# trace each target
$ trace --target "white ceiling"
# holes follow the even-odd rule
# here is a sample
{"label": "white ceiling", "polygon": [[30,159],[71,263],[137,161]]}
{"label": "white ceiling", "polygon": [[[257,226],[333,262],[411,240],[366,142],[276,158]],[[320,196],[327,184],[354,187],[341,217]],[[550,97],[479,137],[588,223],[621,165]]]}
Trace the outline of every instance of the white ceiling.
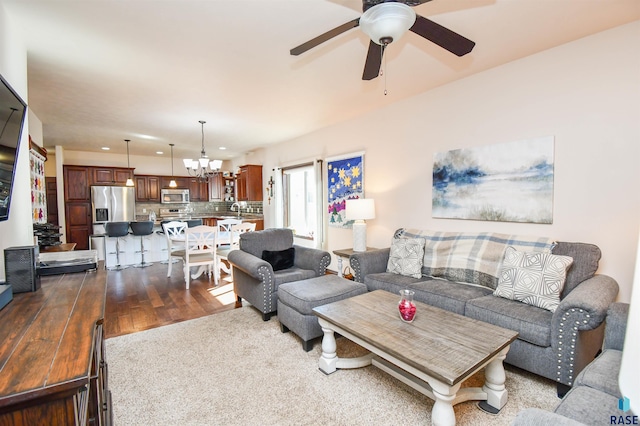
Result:
{"label": "white ceiling", "polygon": [[153,155],[157,149],[169,153],[168,143],[175,143],[175,158],[199,155],[201,140],[200,120],[205,120],[205,148],[210,158],[228,159],[268,144],[289,140],[464,77],[640,18],[640,0],[434,0],[416,7],[414,11],[476,42],[476,48],[468,55],[460,58],[410,32],[387,48],[383,65],[387,76],[362,82],[361,78],[369,40],[357,27],[297,57],[289,55],[289,49],[361,15],[361,1],[353,0],[0,0],[8,14],[20,22],[28,48],[28,105],[43,123],[44,147],[60,145],[67,149],[100,152],[102,146],[112,147],[110,152],[126,152],[125,139],[130,139],[131,155]]}

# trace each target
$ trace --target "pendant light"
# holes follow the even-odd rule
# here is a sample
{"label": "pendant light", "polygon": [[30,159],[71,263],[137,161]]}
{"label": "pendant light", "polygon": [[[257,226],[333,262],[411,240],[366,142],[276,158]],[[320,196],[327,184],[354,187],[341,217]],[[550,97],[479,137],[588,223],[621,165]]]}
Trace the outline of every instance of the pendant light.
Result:
{"label": "pendant light", "polygon": [[[127,145],[127,164],[129,171],[129,173],[131,173],[130,170],[129,151],[129,144],[130,140],[129,139],[125,139],[125,141]],[[133,187],[134,185],[134,183],[131,177],[131,175],[129,175],[129,177],[126,181],[125,185],[129,187]]]}
{"label": "pendant light", "polygon": [[173,154],[173,150],[174,144],[172,143],[170,144],[169,144],[171,148],[171,169],[172,171],[171,176],[171,180],[169,184],[169,187],[172,188],[176,188],[177,186],[177,184],[174,177],[174,173]]}

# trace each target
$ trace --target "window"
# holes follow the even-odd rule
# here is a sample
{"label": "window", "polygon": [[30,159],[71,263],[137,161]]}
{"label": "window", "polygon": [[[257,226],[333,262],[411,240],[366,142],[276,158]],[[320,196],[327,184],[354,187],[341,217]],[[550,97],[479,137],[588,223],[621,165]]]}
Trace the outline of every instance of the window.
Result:
{"label": "window", "polygon": [[295,236],[303,238],[313,239],[316,228],[316,185],[313,164],[308,164],[289,168],[283,170],[284,215],[284,226],[293,230]]}

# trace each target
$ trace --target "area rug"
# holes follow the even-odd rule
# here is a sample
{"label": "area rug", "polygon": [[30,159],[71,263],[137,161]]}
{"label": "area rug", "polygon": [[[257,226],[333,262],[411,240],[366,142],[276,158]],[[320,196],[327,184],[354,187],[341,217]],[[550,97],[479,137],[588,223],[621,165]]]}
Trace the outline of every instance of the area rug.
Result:
{"label": "area rug", "polygon": [[[317,368],[321,347],[319,340],[310,352],[304,352],[299,339],[292,333],[281,333],[277,316],[266,322],[262,321],[260,312],[249,306],[234,310],[137,333],[111,338],[106,341],[106,355],[109,368],[109,387],[112,393],[114,421],[116,426],[135,425],[366,425],[430,424],[433,401],[373,366],[351,370],[340,370],[327,376]],[[551,410],[559,403],[553,382],[512,367],[507,366],[508,403],[498,415],[487,414],[477,407],[477,402],[470,401],[454,406],[458,425],[509,425],[521,409],[534,407]],[[338,356],[362,355],[363,349],[344,338],[338,338]],[[484,383],[481,371],[467,382],[473,387]]]}

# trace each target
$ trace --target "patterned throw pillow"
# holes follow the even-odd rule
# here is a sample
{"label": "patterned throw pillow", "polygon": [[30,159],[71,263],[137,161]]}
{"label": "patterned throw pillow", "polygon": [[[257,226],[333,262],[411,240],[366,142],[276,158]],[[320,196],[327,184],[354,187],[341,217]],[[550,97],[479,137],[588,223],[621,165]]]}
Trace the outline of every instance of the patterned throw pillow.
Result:
{"label": "patterned throw pillow", "polygon": [[567,271],[574,261],[571,257],[538,252],[521,252],[510,246],[506,248],[497,286],[494,295],[509,299],[518,301],[554,312],[560,303],[560,296],[565,282]]}
{"label": "patterned throw pillow", "polygon": [[389,258],[387,268],[387,272],[399,274],[415,278],[421,278],[422,274],[421,270],[423,263],[425,239],[421,238],[394,238],[391,245]]}

